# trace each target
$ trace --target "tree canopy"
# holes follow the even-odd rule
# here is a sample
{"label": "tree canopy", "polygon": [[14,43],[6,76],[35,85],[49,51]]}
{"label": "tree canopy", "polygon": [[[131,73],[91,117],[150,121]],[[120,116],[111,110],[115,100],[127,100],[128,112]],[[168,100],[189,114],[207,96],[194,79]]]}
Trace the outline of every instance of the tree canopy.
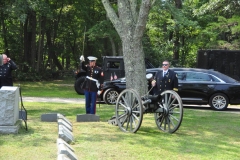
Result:
{"label": "tree canopy", "polygon": [[[129,33],[124,26],[135,28],[133,35],[141,37],[141,41],[134,41],[136,45],[142,49],[141,53],[137,53],[136,46],[131,46],[134,54],[129,54],[142,64],[141,59],[146,57],[157,66],[164,60],[167,59],[171,62],[173,66],[195,67],[197,50],[202,49],[230,49],[235,50],[239,49],[240,13],[240,4],[239,0],[162,0],[155,1],[151,0],[104,0],[100,1],[92,0],[84,0],[80,1],[74,0],[6,0],[0,2],[0,14],[1,18],[0,25],[1,32],[0,41],[0,47],[1,53],[5,53],[18,64],[19,68],[17,78],[23,80],[41,80],[45,74],[60,70],[71,70],[77,68],[79,64],[79,55],[87,56],[91,55],[100,58],[104,55],[124,55],[128,59],[125,49],[126,45],[123,44],[123,40],[127,38]],[[146,12],[147,16],[143,14],[139,15],[141,9],[141,4],[145,4],[145,7],[149,7],[149,11]],[[119,18],[131,15],[132,17],[132,22],[119,21]],[[114,14],[109,14],[105,5],[107,1],[111,7]],[[139,21],[146,21],[142,26],[136,27]],[[127,65],[134,64],[138,65],[137,61],[132,61]],[[132,12],[121,12],[127,9]],[[31,74],[31,76],[25,76],[25,73]],[[140,72],[143,68],[138,66]],[[115,14],[116,18],[111,18]],[[126,8],[129,6],[133,8]]]}

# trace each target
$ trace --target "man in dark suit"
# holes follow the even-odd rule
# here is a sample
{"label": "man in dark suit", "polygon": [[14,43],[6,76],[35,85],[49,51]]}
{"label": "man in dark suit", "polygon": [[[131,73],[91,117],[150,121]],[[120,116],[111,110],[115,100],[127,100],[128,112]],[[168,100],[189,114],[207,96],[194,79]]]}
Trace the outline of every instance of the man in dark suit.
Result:
{"label": "man in dark suit", "polygon": [[178,91],[178,82],[177,73],[169,69],[170,65],[169,61],[165,60],[162,64],[162,68],[163,70],[157,72],[152,82],[153,89],[153,93],[156,95],[158,95],[162,93],[163,91],[167,90],[171,90]]}
{"label": "man in dark suit", "polygon": [[13,82],[11,72],[13,71],[11,70],[15,70],[17,69],[17,65],[15,64],[13,60],[12,61],[9,57],[8,58],[6,54],[2,54],[2,65],[0,65],[0,89],[3,86],[13,86]]}

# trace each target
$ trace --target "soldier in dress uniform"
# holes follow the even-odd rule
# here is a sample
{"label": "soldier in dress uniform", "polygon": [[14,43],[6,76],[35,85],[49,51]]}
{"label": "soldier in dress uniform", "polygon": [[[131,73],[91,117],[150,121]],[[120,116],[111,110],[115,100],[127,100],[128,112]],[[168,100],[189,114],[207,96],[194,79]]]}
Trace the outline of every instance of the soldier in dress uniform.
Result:
{"label": "soldier in dress uniform", "polygon": [[85,61],[84,57],[82,56],[81,55],[80,60],[82,63],[82,69],[86,71],[86,78],[84,82],[82,87],[84,90],[85,98],[86,114],[95,114],[96,112],[96,102],[98,93],[100,95],[104,79],[104,76],[101,68],[97,66],[96,67],[96,62],[97,58],[91,56],[87,57],[89,61],[89,63],[88,65],[84,65],[83,61]]}
{"label": "soldier in dress uniform", "polygon": [[12,70],[13,70],[17,69],[17,65],[8,57],[7,56],[6,54],[2,54],[2,60],[3,62],[1,66],[0,64],[0,89],[3,86],[13,86],[12,76],[11,74]]}
{"label": "soldier in dress uniform", "polygon": [[152,82],[153,89],[153,93],[156,95],[158,95],[162,93],[163,91],[167,90],[171,90],[178,91],[178,82],[177,73],[169,69],[170,63],[169,65],[169,61],[165,60],[162,64],[162,68],[163,70],[157,72]]}

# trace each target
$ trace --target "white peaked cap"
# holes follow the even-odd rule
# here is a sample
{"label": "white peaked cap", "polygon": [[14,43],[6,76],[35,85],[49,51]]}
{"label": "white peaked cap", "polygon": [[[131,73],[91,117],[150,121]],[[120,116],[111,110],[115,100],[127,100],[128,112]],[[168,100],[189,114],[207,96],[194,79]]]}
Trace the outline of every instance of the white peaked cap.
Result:
{"label": "white peaked cap", "polygon": [[96,61],[98,59],[96,57],[90,56],[88,57],[87,58],[91,61]]}

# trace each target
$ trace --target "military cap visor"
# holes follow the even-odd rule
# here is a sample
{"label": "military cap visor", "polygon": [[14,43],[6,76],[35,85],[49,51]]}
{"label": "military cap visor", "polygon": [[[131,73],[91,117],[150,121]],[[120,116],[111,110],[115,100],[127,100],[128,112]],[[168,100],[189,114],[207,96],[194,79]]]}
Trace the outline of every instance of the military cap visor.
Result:
{"label": "military cap visor", "polygon": [[91,61],[96,61],[98,59],[96,57],[90,56],[86,58],[90,59],[88,60]]}

